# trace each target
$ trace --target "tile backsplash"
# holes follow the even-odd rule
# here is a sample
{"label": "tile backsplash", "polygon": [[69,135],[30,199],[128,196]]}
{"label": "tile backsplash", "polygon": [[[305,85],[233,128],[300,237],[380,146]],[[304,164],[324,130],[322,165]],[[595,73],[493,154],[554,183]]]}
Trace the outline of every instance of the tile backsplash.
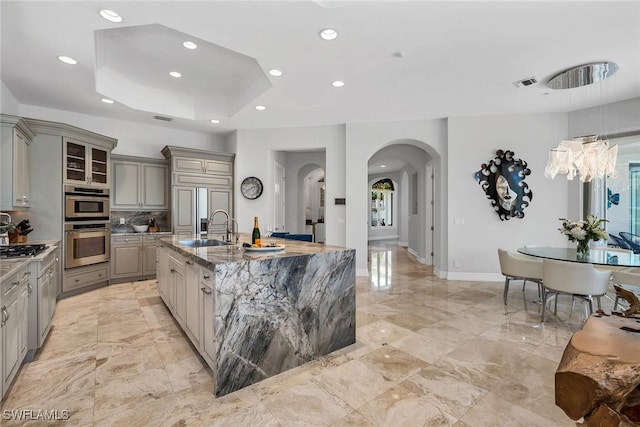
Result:
{"label": "tile backsplash", "polygon": [[[149,219],[153,217],[155,219],[160,231],[172,231],[169,222],[169,211],[111,211],[111,218],[112,232],[126,232],[133,231],[133,225],[144,225],[149,223]],[[125,218],[125,224],[120,224],[120,219]]]}

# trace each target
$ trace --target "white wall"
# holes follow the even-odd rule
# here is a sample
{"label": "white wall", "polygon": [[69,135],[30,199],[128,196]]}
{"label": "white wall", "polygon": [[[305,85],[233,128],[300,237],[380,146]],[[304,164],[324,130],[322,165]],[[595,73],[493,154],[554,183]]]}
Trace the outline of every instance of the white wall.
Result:
{"label": "white wall", "polygon": [[[528,244],[537,244],[553,246],[568,246],[567,239],[557,231],[560,224],[559,218],[568,216],[568,186],[566,178],[557,176],[555,180],[545,179],[544,174],[548,151],[561,140],[566,138],[567,126],[567,114],[550,114],[491,116],[449,118],[448,228],[449,260],[447,267],[449,279],[460,280],[502,280],[497,255],[497,248],[502,247],[513,250]],[[494,158],[498,149],[515,151],[515,157],[526,161],[532,173],[526,179],[533,195],[531,204],[524,211],[524,218],[501,221],[474,177],[474,173],[480,169],[482,163],[487,163]]]}
{"label": "white wall", "polygon": [[162,158],[161,149],[166,145],[174,145],[184,147],[218,151],[226,151],[225,137],[216,135],[180,130],[162,126],[156,126],[65,111],[27,105],[20,105],[20,116],[64,123],[118,139],[118,145],[112,152],[113,154],[130,155],[151,158]]}
{"label": "white wall", "polygon": [[19,104],[17,100],[13,94],[5,84],[0,79],[0,113],[11,115],[19,115]]}
{"label": "white wall", "polygon": [[[334,126],[251,130],[238,130],[234,185],[236,194],[240,194],[239,184],[246,176],[256,176],[263,181],[265,189],[273,189],[273,160],[275,151],[324,151],[326,158],[325,176],[326,184],[326,205],[325,209],[326,227],[326,244],[345,246],[345,215],[344,206],[335,206],[334,198],[345,198],[345,172],[346,168],[345,151],[345,125]],[[238,196],[236,206],[236,217],[240,225],[240,230],[249,230],[255,215],[269,222],[273,222],[273,191],[266,191],[258,200],[248,200]],[[293,153],[287,153],[287,195],[288,205],[294,203],[290,196],[290,191],[298,191],[290,188],[291,176],[289,169]],[[287,224],[291,215],[287,209]]]}
{"label": "white wall", "polygon": [[[432,120],[396,122],[347,124],[346,157],[349,165],[346,175],[347,212],[346,217],[347,224],[346,237],[347,246],[356,249],[357,275],[366,274],[367,262],[367,250],[368,186],[368,161],[370,157],[384,147],[396,143],[414,145],[426,151],[434,160],[437,175],[444,178],[437,185],[435,202],[438,210],[436,222],[441,217],[446,217],[446,181],[447,121],[442,119]],[[435,242],[436,248],[434,261],[436,274],[446,270],[446,228],[436,230]],[[424,186],[424,166],[421,178]]]}

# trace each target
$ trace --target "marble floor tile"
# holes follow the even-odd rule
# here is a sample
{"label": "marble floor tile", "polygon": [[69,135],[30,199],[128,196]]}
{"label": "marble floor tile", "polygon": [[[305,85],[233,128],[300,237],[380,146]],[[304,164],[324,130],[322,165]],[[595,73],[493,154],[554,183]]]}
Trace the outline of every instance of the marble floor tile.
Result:
{"label": "marble floor tile", "polygon": [[383,374],[375,370],[358,360],[353,360],[337,367],[331,368],[325,370],[312,380],[330,393],[338,397],[347,403],[354,409],[358,408],[393,386],[395,383],[389,379],[385,378]]}
{"label": "marble floor tile", "polygon": [[[57,426],[225,426],[337,426],[441,426],[472,427],[481,426],[550,427],[575,425],[555,404],[553,375],[572,333],[581,328],[580,307],[571,310],[570,301],[560,300],[558,316],[551,315],[542,324],[535,286],[525,288],[525,302],[518,283],[509,293],[506,307],[502,299],[503,282],[449,281],[434,276],[432,268],[412,261],[406,249],[380,240],[369,245],[371,276],[356,278],[356,344],[217,399],[213,395],[213,375],[158,295],[155,280],[113,285],[58,301],[50,334],[33,361],[22,366],[0,409],[69,410],[71,418]],[[2,425],[39,425],[2,419]],[[610,311],[613,301],[604,299],[605,309]]]}
{"label": "marble floor tile", "polygon": [[382,394],[375,399],[358,409],[358,412],[362,414],[375,426],[393,427],[418,426],[452,426],[458,419],[438,407],[425,395],[418,395],[400,385]]}

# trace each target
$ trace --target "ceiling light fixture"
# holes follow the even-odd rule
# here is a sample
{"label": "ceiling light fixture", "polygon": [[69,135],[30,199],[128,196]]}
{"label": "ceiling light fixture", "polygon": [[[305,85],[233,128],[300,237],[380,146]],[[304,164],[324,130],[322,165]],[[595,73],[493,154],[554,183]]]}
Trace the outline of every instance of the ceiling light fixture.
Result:
{"label": "ceiling light fixture", "polygon": [[168,74],[171,76],[175,78],[178,78],[182,77],[182,74],[176,71],[172,71]]}
{"label": "ceiling light fixture", "polygon": [[211,119],[210,122],[214,124],[219,124],[220,122],[220,120],[215,119]]}
{"label": "ceiling light fixture", "polygon": [[615,169],[617,160],[618,146],[616,145],[610,147],[608,140],[602,140],[595,136],[590,136],[578,137],[568,141],[561,141],[560,144],[549,152],[548,159],[544,174],[546,178],[554,179],[557,174],[566,174],[568,180],[572,180],[578,174],[581,182],[589,182],[594,178],[601,178],[605,176],[609,176],[615,178],[616,173]]}
{"label": "ceiling light fixture", "polygon": [[[544,174],[546,178],[553,179],[558,174],[567,174],[567,179],[572,180],[578,174],[581,182],[589,182],[594,178],[601,178],[608,176],[615,178],[618,149],[617,145],[610,146],[608,140],[599,139],[597,135],[590,135],[575,138],[567,141],[561,141],[558,146],[550,150]],[[584,86],[599,82],[615,74],[619,68],[614,62],[597,62],[573,67],[562,72],[553,77],[546,85],[552,89],[570,89]]]}
{"label": "ceiling light fixture", "polygon": [[262,105],[259,105],[255,106],[256,111],[257,110],[262,111],[266,110],[266,107]]}
{"label": "ceiling light fixture", "polygon": [[122,22],[123,18],[117,13],[111,10],[106,9],[102,9],[99,14],[105,19],[111,22],[119,23]]}
{"label": "ceiling light fixture", "polygon": [[386,168],[386,165],[385,164],[381,164],[380,167],[382,168]]}
{"label": "ceiling light fixture", "polygon": [[78,62],[74,59],[70,57],[66,56],[58,56],[58,58],[61,62],[72,65],[76,65],[77,63]]}
{"label": "ceiling light fixture", "polygon": [[278,69],[270,69],[268,72],[271,76],[278,77],[282,76],[283,74],[282,70]]}
{"label": "ceiling light fixture", "polygon": [[320,31],[319,36],[324,40],[330,41],[336,39],[338,35],[337,31],[333,29],[329,28],[327,28]]}
{"label": "ceiling light fixture", "polygon": [[191,50],[197,49],[197,44],[191,41],[185,41],[183,44],[184,47]]}
{"label": "ceiling light fixture", "polygon": [[110,99],[106,98],[102,98],[101,100],[103,103],[112,104],[114,103],[114,101]]}
{"label": "ceiling light fixture", "polygon": [[616,74],[619,69],[618,65],[613,62],[598,62],[577,66],[566,70],[556,75],[548,82],[547,86],[552,89],[569,89],[589,85],[603,80]]}
{"label": "ceiling light fixture", "polygon": [[337,80],[330,83],[335,87],[342,87],[346,84],[343,81]]}

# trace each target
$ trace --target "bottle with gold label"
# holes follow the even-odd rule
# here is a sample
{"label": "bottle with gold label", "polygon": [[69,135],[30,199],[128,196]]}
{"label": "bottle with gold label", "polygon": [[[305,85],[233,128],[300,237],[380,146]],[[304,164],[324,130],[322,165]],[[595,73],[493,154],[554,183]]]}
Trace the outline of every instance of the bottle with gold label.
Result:
{"label": "bottle with gold label", "polygon": [[259,226],[258,221],[258,217],[254,217],[254,225],[252,235],[252,245],[255,245],[260,246],[261,240]]}

